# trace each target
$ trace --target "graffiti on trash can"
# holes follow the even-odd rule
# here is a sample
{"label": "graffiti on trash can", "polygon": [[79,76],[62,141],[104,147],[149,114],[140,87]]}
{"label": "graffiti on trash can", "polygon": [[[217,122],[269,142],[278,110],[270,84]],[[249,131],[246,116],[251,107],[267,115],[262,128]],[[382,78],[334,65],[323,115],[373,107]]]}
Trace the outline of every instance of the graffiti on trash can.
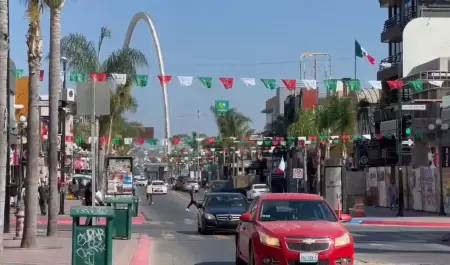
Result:
{"label": "graffiti on trash can", "polygon": [[80,231],[77,237],[77,247],[76,252],[77,256],[83,260],[85,265],[95,265],[95,260],[97,253],[105,252],[105,243],[106,239],[105,237],[105,233],[103,229],[97,229],[87,229],[83,232]]}
{"label": "graffiti on trash can", "polygon": [[109,210],[105,207],[78,207],[80,208],[76,208],[76,213],[79,214],[100,215],[103,215],[107,213],[108,211]]}

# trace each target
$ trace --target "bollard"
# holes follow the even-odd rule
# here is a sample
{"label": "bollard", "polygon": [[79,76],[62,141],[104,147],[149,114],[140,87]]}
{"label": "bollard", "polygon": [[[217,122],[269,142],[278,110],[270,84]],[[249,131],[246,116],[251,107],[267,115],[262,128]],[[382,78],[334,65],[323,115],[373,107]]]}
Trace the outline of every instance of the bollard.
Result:
{"label": "bollard", "polygon": [[12,239],[17,240],[23,239],[22,238],[24,227],[24,218],[25,216],[23,207],[22,209],[21,207],[15,215],[16,217],[16,234],[14,238]]}

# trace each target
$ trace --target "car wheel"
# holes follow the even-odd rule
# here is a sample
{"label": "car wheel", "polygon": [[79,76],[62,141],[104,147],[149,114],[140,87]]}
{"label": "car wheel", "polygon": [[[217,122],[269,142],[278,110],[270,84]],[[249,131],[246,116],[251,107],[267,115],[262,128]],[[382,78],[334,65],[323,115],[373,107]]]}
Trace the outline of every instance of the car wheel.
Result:
{"label": "car wheel", "polygon": [[235,251],[236,255],[235,264],[238,265],[247,265],[245,261],[244,260],[240,258],[239,253],[239,246],[238,241],[239,241],[238,237],[236,237],[236,241],[235,245],[236,245]]}
{"label": "car wheel", "polygon": [[250,243],[249,250],[249,261],[248,265],[255,265],[254,254],[253,247]]}

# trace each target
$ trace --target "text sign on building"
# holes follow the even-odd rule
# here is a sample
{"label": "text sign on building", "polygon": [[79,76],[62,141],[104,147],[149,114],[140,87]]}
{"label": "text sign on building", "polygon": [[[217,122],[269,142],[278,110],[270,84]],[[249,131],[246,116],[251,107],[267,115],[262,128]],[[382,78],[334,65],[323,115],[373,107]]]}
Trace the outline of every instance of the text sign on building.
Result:
{"label": "text sign on building", "polygon": [[441,108],[449,108],[450,106],[450,96],[443,96],[442,99]]}
{"label": "text sign on building", "polygon": [[402,110],[417,110],[422,111],[426,110],[426,105],[422,104],[421,105],[413,104],[415,105],[410,104],[412,105],[402,105]]}
{"label": "text sign on building", "polygon": [[442,147],[440,151],[441,151],[441,159],[442,167],[447,168],[449,168],[450,166],[450,147]]}

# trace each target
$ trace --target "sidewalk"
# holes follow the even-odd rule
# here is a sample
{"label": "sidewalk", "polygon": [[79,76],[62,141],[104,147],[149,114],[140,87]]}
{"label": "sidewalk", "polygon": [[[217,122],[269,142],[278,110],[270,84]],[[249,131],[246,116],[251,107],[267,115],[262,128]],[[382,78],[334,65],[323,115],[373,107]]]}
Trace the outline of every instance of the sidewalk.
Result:
{"label": "sidewalk", "polygon": [[450,216],[440,216],[436,213],[425,212],[421,212],[409,210],[403,210],[404,217],[396,217],[397,213],[397,209],[392,210],[388,208],[380,207],[375,207],[365,206],[365,212],[368,217],[362,218],[354,218],[349,224],[356,224],[378,226],[400,226],[423,227],[450,228]]}
{"label": "sidewalk", "polygon": [[[67,265],[71,264],[72,248],[72,236],[71,232],[58,232],[57,236],[51,238],[40,235],[37,236],[37,248],[33,249],[20,249],[20,240],[13,240],[13,234],[5,234],[4,243],[4,264],[18,265],[23,264],[44,265]],[[132,239],[128,240],[113,240],[113,265],[149,265],[150,241],[148,236],[144,234],[132,234]],[[90,253],[95,252],[98,250],[87,249]]]}
{"label": "sidewalk", "polygon": [[[64,205],[64,215],[58,215],[57,220],[58,225],[72,225],[73,220],[70,216],[70,208],[74,206],[81,206],[82,203],[81,200],[65,200]],[[40,212],[38,207],[37,221],[38,219],[37,223],[41,225],[46,225],[48,222],[48,215],[42,216]],[[132,222],[132,224],[142,224],[146,222],[145,218],[144,217],[140,211],[137,217],[133,217]],[[11,208],[10,224],[15,225],[16,223],[16,218],[14,214],[15,212],[15,208]],[[59,200],[57,204],[58,206],[58,213],[59,211]],[[101,224],[105,223],[101,221],[100,224]]]}

